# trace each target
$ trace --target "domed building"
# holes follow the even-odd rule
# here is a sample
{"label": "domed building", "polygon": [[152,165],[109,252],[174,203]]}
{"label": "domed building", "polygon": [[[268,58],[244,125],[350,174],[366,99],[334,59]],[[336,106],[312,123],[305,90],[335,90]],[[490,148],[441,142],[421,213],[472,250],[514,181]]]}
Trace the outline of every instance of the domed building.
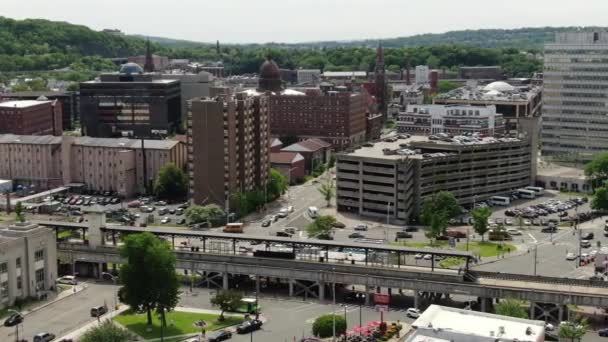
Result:
{"label": "domed building", "polygon": [[144,72],[143,68],[139,65],[140,64],[130,62],[125,64],[121,65],[119,72],[121,74],[132,75],[139,74],[143,74]]}
{"label": "domed building", "polygon": [[515,90],[515,87],[505,82],[501,81],[498,81],[490,83],[484,87],[484,91],[489,91],[502,92],[500,93],[507,92],[511,92]]}
{"label": "domed building", "polygon": [[269,91],[277,93],[277,94],[281,92],[282,84],[280,71],[279,67],[275,61],[268,57],[266,61],[261,65],[259,74],[258,89],[261,91]]}

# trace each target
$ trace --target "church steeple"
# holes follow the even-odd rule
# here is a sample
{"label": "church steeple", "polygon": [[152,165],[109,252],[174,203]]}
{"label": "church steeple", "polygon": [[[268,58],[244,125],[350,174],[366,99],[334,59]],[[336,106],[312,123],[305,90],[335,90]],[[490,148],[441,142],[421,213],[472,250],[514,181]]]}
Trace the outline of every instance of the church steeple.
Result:
{"label": "church steeple", "polygon": [[378,111],[386,117],[387,103],[387,96],[386,98],[387,89],[384,57],[383,48],[381,43],[379,40],[376,56],[375,71],[374,69],[375,79],[375,90],[376,102],[378,106]]}
{"label": "church steeple", "polygon": [[151,52],[150,41],[151,40],[147,39],[146,44],[146,51],[145,58],[144,71],[147,72],[153,72],[155,71],[152,54]]}

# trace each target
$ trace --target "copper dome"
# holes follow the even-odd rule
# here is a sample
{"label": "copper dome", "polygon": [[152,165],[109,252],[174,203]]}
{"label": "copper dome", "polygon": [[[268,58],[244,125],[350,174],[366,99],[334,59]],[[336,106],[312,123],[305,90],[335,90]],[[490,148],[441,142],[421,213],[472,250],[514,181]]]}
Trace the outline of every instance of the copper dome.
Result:
{"label": "copper dome", "polygon": [[261,65],[260,70],[260,78],[263,79],[280,79],[281,77],[279,68],[277,64],[270,58],[269,58]]}

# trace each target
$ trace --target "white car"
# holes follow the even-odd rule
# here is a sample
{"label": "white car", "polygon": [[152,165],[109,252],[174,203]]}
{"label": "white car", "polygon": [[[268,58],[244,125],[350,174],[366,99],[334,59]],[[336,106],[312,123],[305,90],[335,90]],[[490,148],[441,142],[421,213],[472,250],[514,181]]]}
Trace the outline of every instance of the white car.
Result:
{"label": "white car", "polygon": [[294,206],[288,206],[287,208],[290,213],[293,212],[294,212]]}
{"label": "white car", "polygon": [[430,260],[432,259],[432,255],[430,254],[425,254],[423,258],[425,260]]}
{"label": "white car", "polygon": [[165,218],[161,219],[161,224],[166,224],[170,222],[171,222],[171,221],[170,217],[163,217]]}
{"label": "white car", "polygon": [[280,210],[278,214],[279,217],[283,218],[287,217],[289,213],[289,209],[287,208],[284,208],[280,209]]}
{"label": "white car", "polygon": [[514,222],[510,219],[505,219],[505,224],[508,225],[512,225],[513,223]]}
{"label": "white car", "polygon": [[590,251],[589,255],[590,253],[590,257],[591,256],[593,257],[597,255],[598,251],[597,250],[594,250]]}
{"label": "white car", "polygon": [[522,235],[522,232],[519,230],[510,228],[506,230],[509,235]]}
{"label": "white car", "polygon": [[75,276],[69,275],[58,278],[56,281],[60,284],[75,285],[79,284]]}
{"label": "white car", "polygon": [[416,318],[420,317],[421,313],[422,312],[418,309],[414,308],[408,308],[406,311],[406,316],[412,318]]}
{"label": "white car", "polygon": [[545,326],[545,330],[548,331],[554,331],[555,329],[554,325],[553,325],[550,323],[546,323]]}
{"label": "white car", "polygon": [[415,256],[415,259],[421,259],[423,258],[423,254],[419,253],[418,252]]}
{"label": "white car", "polygon": [[566,256],[566,260],[575,260],[577,259],[577,255],[571,252],[568,252]]}

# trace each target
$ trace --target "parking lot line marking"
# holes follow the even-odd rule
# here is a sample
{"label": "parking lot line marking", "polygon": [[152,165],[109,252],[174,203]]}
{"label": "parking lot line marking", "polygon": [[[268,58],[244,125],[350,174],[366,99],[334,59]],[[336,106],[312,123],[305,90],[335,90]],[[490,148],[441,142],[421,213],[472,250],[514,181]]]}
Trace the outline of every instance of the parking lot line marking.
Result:
{"label": "parking lot line marking", "polygon": [[534,243],[537,243],[537,239],[530,233],[527,233],[530,237],[531,238],[534,240]]}

